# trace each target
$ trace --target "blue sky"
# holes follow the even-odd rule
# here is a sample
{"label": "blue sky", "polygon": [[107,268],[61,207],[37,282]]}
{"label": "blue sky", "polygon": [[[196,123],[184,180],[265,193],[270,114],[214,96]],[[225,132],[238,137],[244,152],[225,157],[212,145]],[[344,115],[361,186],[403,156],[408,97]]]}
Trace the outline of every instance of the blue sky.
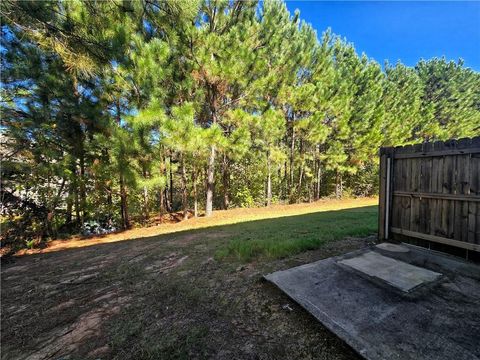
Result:
{"label": "blue sky", "polygon": [[480,72],[480,2],[443,2],[425,1],[421,2],[373,1],[351,1],[347,2],[333,1],[287,1],[287,6],[291,13],[298,8],[300,12],[300,18],[311,24],[317,31],[319,38],[326,28],[330,27],[334,33],[341,36],[354,43],[358,53],[365,52],[369,58],[373,58],[383,65],[385,59],[394,64],[399,59],[407,65],[413,66],[421,58],[427,59],[444,56],[448,59],[456,60],[461,57],[467,66]]}

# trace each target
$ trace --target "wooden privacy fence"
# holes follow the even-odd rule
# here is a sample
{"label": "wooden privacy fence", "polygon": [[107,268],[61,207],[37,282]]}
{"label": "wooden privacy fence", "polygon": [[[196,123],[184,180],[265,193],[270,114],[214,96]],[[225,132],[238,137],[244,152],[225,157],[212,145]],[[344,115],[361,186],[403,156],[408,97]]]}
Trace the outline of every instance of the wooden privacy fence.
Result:
{"label": "wooden privacy fence", "polygon": [[469,139],[465,139],[433,142],[410,146],[398,147],[385,147],[380,149],[380,189],[379,212],[379,239],[409,240],[453,246],[470,251],[480,251],[480,136]]}

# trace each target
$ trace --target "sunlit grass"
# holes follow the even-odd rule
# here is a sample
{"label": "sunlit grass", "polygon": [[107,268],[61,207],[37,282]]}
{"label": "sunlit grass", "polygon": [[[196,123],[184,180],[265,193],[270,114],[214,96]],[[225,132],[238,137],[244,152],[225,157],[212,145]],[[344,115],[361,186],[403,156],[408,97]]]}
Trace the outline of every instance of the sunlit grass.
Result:
{"label": "sunlit grass", "polygon": [[238,224],[228,229],[232,235],[227,244],[216,252],[216,257],[220,259],[232,256],[244,261],[249,261],[257,257],[279,258],[309,250],[315,249],[327,242],[344,238],[348,236],[359,237],[367,236],[375,233],[377,229],[377,206],[372,206],[358,208],[320,212],[282,218]]}

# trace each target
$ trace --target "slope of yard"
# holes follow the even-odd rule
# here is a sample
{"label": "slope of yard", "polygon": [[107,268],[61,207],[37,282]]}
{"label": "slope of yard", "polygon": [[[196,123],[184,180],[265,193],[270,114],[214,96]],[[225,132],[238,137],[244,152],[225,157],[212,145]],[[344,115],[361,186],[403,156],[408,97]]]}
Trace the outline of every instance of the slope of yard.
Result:
{"label": "slope of yard", "polygon": [[20,256],[12,263],[2,266],[1,341],[3,359],[38,359],[57,358],[86,359],[188,359],[192,358],[243,359],[346,359],[357,358],[351,349],[319,324],[278,290],[261,279],[263,274],[353,250],[374,241],[376,228],[377,214],[376,199],[328,201],[305,205],[280,206],[269,209],[243,209],[218,212],[211,218],[199,218],[180,223],[130,231],[100,238],[55,242],[41,254]]}
{"label": "slope of yard", "polygon": [[[84,238],[73,238],[69,240],[61,240],[51,241],[45,249],[22,250],[16,254],[19,255],[55,251],[71,248],[90,246],[98,244],[128,240],[199,229],[217,227],[221,231],[226,229],[218,226],[251,222],[256,220],[275,219],[319,212],[324,212],[378,205],[378,198],[360,198],[358,199],[330,200],[323,200],[311,203],[288,205],[277,205],[269,207],[253,208],[241,208],[229,210],[216,210],[210,218],[203,217],[195,218],[180,222],[160,224],[156,226],[137,228],[103,236]],[[267,237],[272,235],[279,235],[274,227],[272,232],[265,234],[263,223],[254,223],[247,225],[248,229]],[[370,211],[369,217],[366,212],[362,212],[366,217],[353,221],[367,221],[364,225],[371,232],[376,230],[376,224]],[[357,226],[347,226],[346,235],[362,235],[356,232]],[[318,224],[310,224],[306,227],[313,231]],[[302,225],[296,224],[295,228],[301,233],[304,229],[299,229]],[[302,220],[301,218],[291,219],[295,223]],[[271,224],[282,224],[284,220],[280,220]],[[326,236],[319,232],[318,232],[318,236]],[[324,220],[322,226],[328,225]],[[332,223],[328,228],[332,229]],[[242,229],[242,226],[235,229]],[[327,234],[325,239],[329,239]]]}

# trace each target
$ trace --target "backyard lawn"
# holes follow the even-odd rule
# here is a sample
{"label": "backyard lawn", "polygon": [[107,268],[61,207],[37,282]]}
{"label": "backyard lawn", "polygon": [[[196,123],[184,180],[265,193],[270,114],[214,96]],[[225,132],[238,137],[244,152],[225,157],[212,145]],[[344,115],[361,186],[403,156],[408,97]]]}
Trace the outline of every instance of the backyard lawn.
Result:
{"label": "backyard lawn", "polygon": [[73,358],[160,359],[216,358],[269,359],[287,358],[292,359],[346,359],[357,358],[354,352],[277,289],[261,278],[266,273],[347,252],[374,242],[377,223],[377,198],[350,200],[329,200],[308,204],[219,211],[211,218],[190,219],[184,222],[132,230],[99,238],[56,241],[39,253],[27,252],[2,267],[2,358],[9,359]]}

